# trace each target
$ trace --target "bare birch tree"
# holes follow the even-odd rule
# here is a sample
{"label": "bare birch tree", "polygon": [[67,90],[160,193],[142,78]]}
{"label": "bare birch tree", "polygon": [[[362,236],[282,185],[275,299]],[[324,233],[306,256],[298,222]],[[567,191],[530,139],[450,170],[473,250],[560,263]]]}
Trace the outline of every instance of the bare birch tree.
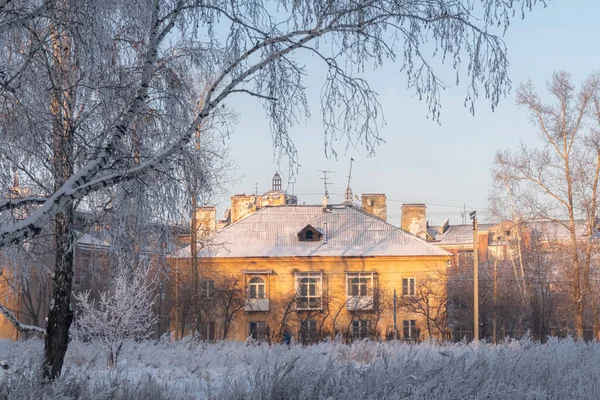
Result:
{"label": "bare birch tree", "polygon": [[430,274],[418,276],[416,280],[418,283],[414,295],[410,296],[399,296],[398,305],[403,311],[424,317],[428,338],[437,338],[440,342],[446,339],[448,330],[447,309],[447,280],[444,273],[431,271]]}
{"label": "bare birch tree", "polygon": [[590,287],[589,281],[594,245],[592,237],[595,230],[598,211],[598,186],[600,171],[600,77],[594,73],[586,79],[579,90],[575,88],[568,73],[560,71],[554,74],[546,85],[554,103],[544,103],[531,82],[521,85],[517,93],[517,103],[526,109],[541,141],[541,148],[533,148],[522,144],[520,149],[514,152],[504,151],[496,155],[494,175],[497,180],[504,183],[524,220],[545,219],[561,225],[568,231],[571,292],[577,337],[583,337],[585,325],[584,315]]}

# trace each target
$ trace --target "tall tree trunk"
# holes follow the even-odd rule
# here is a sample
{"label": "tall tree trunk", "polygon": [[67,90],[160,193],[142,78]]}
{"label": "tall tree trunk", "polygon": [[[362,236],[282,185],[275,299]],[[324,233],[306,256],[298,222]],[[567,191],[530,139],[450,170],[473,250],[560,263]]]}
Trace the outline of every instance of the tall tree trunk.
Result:
{"label": "tall tree trunk", "polygon": [[[53,295],[49,311],[45,342],[43,370],[43,377],[45,381],[51,381],[60,375],[69,340],[69,331],[73,318],[70,298],[74,273],[73,262],[74,237],[73,226],[73,202],[69,201],[60,212],[56,214],[54,227],[55,239],[55,265],[53,281]],[[68,89],[71,53],[68,39],[65,34],[60,33],[54,28],[51,36],[53,48],[53,70],[56,82],[52,92],[50,104],[50,111],[53,117],[52,129],[53,133],[53,163],[54,191],[58,190],[69,178],[73,173],[74,166],[73,159],[73,134],[71,129],[73,100],[72,90]]]}
{"label": "tall tree trunk", "polygon": [[583,338],[584,332],[585,295],[582,286],[582,273],[580,260],[577,249],[577,239],[575,231],[575,219],[572,212],[570,215],[571,255],[570,253],[573,272],[573,300],[575,304],[575,314],[576,336],[578,338]]}
{"label": "tall tree trunk", "polygon": [[43,377],[47,380],[52,380],[60,375],[69,340],[69,331],[73,318],[73,314],[70,297],[74,272],[73,267],[73,205],[69,204],[65,209],[56,215],[55,229],[56,243],[56,252],[52,302],[48,316],[48,322],[45,340]]}
{"label": "tall tree trunk", "polygon": [[[191,230],[190,241],[192,276],[192,283],[193,293],[192,297],[195,319],[196,332],[199,333],[201,325],[201,306],[200,308],[201,295],[199,289],[199,272],[198,249],[198,229],[197,210],[198,206],[197,202],[198,194],[198,188],[199,184],[198,180],[197,171],[192,172],[190,190],[192,212],[191,219]],[[195,145],[195,150],[198,154],[201,149],[200,136],[201,128],[199,125],[195,133],[196,138]],[[205,105],[203,100],[198,103],[199,110]]]}
{"label": "tall tree trunk", "polygon": [[200,332],[201,319],[200,300],[199,286],[198,277],[199,279],[198,270],[198,252],[197,243],[198,239],[197,234],[198,228],[198,224],[196,211],[197,207],[197,196],[196,185],[194,181],[191,193],[191,206],[192,210],[191,221],[190,244],[191,256],[191,267],[192,289],[192,294],[191,298],[192,304],[192,311],[195,318],[195,327],[196,333]]}

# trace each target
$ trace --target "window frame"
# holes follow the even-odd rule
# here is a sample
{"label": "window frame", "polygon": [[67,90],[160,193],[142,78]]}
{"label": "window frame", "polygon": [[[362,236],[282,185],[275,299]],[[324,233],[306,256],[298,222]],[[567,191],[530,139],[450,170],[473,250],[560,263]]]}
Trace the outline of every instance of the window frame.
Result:
{"label": "window frame", "polygon": [[[248,299],[268,299],[266,280],[260,276],[254,276],[250,278],[248,285]],[[259,280],[262,282],[252,282],[255,280]],[[262,289],[262,297],[261,294],[261,287]]]}
{"label": "window frame", "polygon": [[[268,326],[266,321],[248,321],[248,336],[255,340],[261,341],[265,341],[267,337]],[[255,325],[256,328],[253,330],[251,325]]]}
{"label": "window frame", "polygon": [[474,257],[474,251],[472,250],[458,250],[456,253],[456,263],[458,267],[460,267],[472,265]]}
{"label": "window frame", "polygon": [[300,339],[302,343],[312,343],[317,341],[318,329],[318,325],[317,320],[313,318],[306,319],[301,322],[300,331]]}
{"label": "window frame", "polygon": [[369,337],[369,333],[370,321],[363,319],[353,319],[352,322],[352,340],[358,340],[365,339]]}
{"label": "window frame", "polygon": [[204,330],[205,340],[210,341],[215,341],[216,339],[216,326],[215,321],[206,321],[204,324]]}
{"label": "window frame", "polygon": [[[346,297],[363,297],[372,296],[374,292],[375,286],[375,272],[346,272]],[[357,279],[358,281],[356,284],[357,291],[356,289],[357,294],[355,294],[355,282],[350,282]],[[364,294],[360,290],[364,288]],[[362,279],[365,282],[361,282]]]}
{"label": "window frame", "polygon": [[[309,224],[300,231],[297,234],[299,241],[304,242],[317,242],[323,240],[324,236],[319,229],[316,228]],[[310,231],[310,237],[306,236]]]}
{"label": "window frame", "polygon": [[[402,296],[405,297],[414,297],[416,294],[416,278],[414,277],[403,277],[402,280]],[[405,280],[407,284],[405,286]],[[412,282],[412,287],[411,285]]]}
{"label": "window frame", "polygon": [[416,324],[416,320],[403,320],[402,323],[402,327],[403,339],[408,340],[418,339],[418,332]]}
{"label": "window frame", "polygon": [[[323,272],[296,272],[295,275],[296,303],[296,310],[322,310],[323,279]],[[311,287],[314,286],[314,294],[311,294]],[[303,282],[306,280],[314,280],[314,282]],[[303,303],[307,304],[305,306],[299,305]],[[302,289],[306,286],[306,290]]]}
{"label": "window frame", "polygon": [[207,279],[203,280],[202,285],[201,287],[204,292],[204,297],[207,299],[214,299],[215,297],[215,281],[211,279]]}

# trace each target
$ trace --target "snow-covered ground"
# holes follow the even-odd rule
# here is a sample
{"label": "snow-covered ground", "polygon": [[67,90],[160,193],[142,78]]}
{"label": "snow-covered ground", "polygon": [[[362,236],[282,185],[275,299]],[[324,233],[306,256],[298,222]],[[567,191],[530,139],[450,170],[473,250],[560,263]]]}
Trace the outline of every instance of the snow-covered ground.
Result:
{"label": "snow-covered ground", "polygon": [[442,345],[427,343],[416,345],[362,342],[349,346],[337,343],[325,343],[307,347],[237,343],[205,343],[193,341],[128,343],[124,348],[116,368],[107,368],[107,356],[105,348],[93,343],[71,342],[62,378],[54,385],[43,387],[37,383],[43,344],[39,339],[22,342],[0,341],[0,358],[9,364],[9,370],[0,369],[0,398],[78,398],[157,399],[162,398],[189,399],[477,399],[600,399],[600,344],[551,339],[546,345],[525,339],[495,346],[483,343]]}

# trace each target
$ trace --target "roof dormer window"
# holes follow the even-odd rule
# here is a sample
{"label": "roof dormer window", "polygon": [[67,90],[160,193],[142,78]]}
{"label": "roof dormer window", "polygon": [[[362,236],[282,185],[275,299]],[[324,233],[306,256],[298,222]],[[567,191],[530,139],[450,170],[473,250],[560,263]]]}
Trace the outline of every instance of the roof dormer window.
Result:
{"label": "roof dormer window", "polygon": [[318,241],[322,240],[323,236],[319,229],[315,228],[310,225],[308,225],[304,228],[297,234],[300,241]]}

